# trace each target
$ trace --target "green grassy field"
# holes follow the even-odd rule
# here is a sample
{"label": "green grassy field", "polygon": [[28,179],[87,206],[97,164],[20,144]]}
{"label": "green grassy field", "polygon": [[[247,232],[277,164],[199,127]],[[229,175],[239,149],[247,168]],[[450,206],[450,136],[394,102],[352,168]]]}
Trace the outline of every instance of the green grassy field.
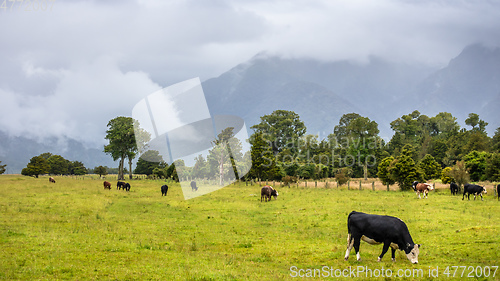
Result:
{"label": "green grassy field", "polygon": [[[314,274],[316,280],[325,279],[335,280],[341,270],[351,278],[365,279],[366,272],[356,276],[346,271],[365,267],[374,273],[391,271],[394,278],[398,272],[407,274],[401,280],[427,279],[432,280],[447,280],[445,269],[449,269],[449,277],[464,278],[473,269],[473,276],[481,275],[479,279],[500,280],[500,269],[495,272],[495,266],[500,266],[500,202],[489,192],[483,201],[462,201],[460,196],[451,196],[447,190],[432,191],[428,199],[419,200],[413,192],[358,190],[347,190],[343,188],[279,188],[279,199],[260,203],[260,186],[232,185],[206,195],[185,201],[179,184],[171,184],[167,197],[161,197],[160,187],[164,182],[144,180],[131,181],[131,192],[103,189],[102,180],[56,177],[57,184],[49,184],[47,177],[35,178],[3,174],[0,178],[0,279],[18,280],[49,279],[107,279],[210,280],[290,280]],[[422,244],[418,264],[412,265],[402,252],[398,250],[395,263],[390,260],[390,250],[381,262],[375,262],[383,247],[361,243],[361,262],[357,262],[353,251],[348,261],[344,261],[347,234],[346,217],[351,210],[396,216],[405,221],[415,242]],[[463,266],[455,272],[453,266]],[[483,277],[489,269],[489,278]]]}

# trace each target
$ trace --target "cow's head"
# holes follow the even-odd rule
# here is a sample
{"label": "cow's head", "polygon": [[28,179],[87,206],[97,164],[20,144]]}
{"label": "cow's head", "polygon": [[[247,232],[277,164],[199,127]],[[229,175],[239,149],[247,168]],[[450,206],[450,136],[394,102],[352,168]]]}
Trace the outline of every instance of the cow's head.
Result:
{"label": "cow's head", "polygon": [[413,246],[409,243],[408,243],[406,248],[405,251],[407,257],[410,261],[411,263],[416,264],[418,263],[418,259],[419,251],[420,244],[413,244]]}
{"label": "cow's head", "polygon": [[271,194],[276,200],[277,198],[278,194],[279,195],[277,191],[274,189],[272,189]]}
{"label": "cow's head", "polygon": [[484,186],[483,188],[483,193],[486,194],[487,194],[486,188]]}

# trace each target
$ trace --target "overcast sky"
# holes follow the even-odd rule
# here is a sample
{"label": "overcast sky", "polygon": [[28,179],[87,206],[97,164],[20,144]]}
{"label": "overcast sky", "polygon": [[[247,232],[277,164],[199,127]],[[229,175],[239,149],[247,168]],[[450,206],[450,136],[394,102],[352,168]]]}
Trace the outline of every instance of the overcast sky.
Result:
{"label": "overcast sky", "polygon": [[41,138],[51,136],[66,136],[99,146],[105,143],[104,137],[107,122],[117,116],[131,116],[132,107],[144,97],[163,87],[198,76],[203,81],[219,75],[260,52],[289,57],[305,57],[326,60],[351,59],[361,61],[372,55],[396,61],[444,66],[468,44],[481,43],[491,46],[500,46],[500,1],[426,1],[356,0],[334,1],[330,0],[274,1],[243,0],[231,1],[67,1],[57,0],[53,2],[39,0],[41,7],[28,6],[23,2],[7,2],[7,6],[0,8],[0,130],[13,134]]}

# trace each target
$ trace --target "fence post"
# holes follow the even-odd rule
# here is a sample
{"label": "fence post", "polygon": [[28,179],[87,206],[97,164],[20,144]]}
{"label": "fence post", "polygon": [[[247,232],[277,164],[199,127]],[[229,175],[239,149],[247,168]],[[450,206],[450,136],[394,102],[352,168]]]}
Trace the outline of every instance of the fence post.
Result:
{"label": "fence post", "polygon": [[372,190],[375,191],[375,183],[373,180],[372,185]]}
{"label": "fence post", "polygon": [[305,182],[305,188],[307,188],[307,179]]}
{"label": "fence post", "polygon": [[315,179],[315,188],[317,188],[317,181]]}
{"label": "fence post", "polygon": [[362,183],[360,179],[359,184],[359,190],[362,190]]}
{"label": "fence post", "polygon": [[389,184],[387,184],[387,191],[390,191],[389,186]]}
{"label": "fence post", "polygon": [[348,181],[348,190],[350,190],[350,181]]}

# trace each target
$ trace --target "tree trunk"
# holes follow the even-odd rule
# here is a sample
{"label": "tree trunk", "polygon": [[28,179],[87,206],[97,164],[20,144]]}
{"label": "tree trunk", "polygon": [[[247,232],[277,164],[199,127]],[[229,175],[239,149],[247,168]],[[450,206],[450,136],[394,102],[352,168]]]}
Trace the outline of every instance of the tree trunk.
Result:
{"label": "tree trunk", "polygon": [[120,160],[119,164],[118,179],[119,180],[124,180],[123,172],[124,162],[124,158],[123,156]]}
{"label": "tree trunk", "polygon": [[132,160],[133,159],[129,158],[129,179],[131,180],[133,178],[132,171]]}

